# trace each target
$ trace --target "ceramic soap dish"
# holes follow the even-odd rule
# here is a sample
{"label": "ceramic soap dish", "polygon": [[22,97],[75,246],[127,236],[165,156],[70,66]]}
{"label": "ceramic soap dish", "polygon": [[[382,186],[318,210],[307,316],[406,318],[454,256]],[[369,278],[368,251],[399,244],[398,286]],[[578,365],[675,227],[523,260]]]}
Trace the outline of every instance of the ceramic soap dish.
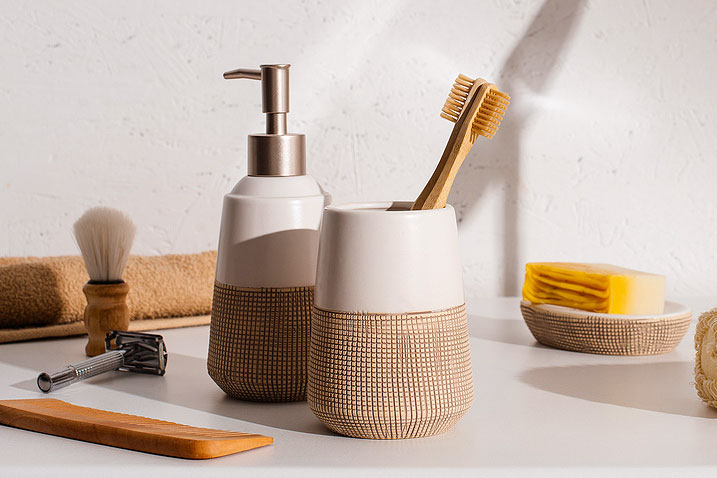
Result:
{"label": "ceramic soap dish", "polygon": [[666,302],[664,313],[659,315],[623,315],[596,313],[547,304],[534,304],[521,300],[521,311],[525,321],[532,334],[539,343],[548,346],[578,352],[598,354],[631,356],[660,354],[672,351],[684,337],[689,327],[692,316],[691,311],[688,307],[672,302]]}

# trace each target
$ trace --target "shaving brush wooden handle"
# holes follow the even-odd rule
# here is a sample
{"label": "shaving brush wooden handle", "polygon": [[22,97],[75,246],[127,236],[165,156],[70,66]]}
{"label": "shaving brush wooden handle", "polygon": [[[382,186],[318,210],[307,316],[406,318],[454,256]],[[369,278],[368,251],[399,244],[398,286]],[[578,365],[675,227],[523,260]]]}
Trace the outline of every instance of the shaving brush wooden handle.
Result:
{"label": "shaving brush wooden handle", "polygon": [[137,228],[129,217],[120,211],[104,207],[96,207],[85,212],[75,223],[73,227],[74,236],[82,255],[90,280],[82,289],[88,301],[84,314],[84,321],[89,337],[85,350],[88,356],[95,356],[105,352],[104,338],[109,330],[127,331],[129,327],[129,309],[125,301],[130,287],[121,279]]}
{"label": "shaving brush wooden handle", "polygon": [[89,337],[85,350],[88,356],[95,356],[105,352],[105,336],[110,330],[127,331],[129,327],[130,319],[129,309],[126,302],[126,298],[129,291],[129,286],[126,282],[114,283],[95,283],[89,282],[82,287],[87,300],[87,305],[84,312],[84,321]]}

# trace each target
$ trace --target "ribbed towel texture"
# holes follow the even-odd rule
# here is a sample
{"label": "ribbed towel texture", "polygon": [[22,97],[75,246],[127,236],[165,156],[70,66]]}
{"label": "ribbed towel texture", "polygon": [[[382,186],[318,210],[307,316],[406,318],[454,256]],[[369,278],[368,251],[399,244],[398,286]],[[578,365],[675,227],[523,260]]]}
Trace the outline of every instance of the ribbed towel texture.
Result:
{"label": "ribbed towel texture", "polygon": [[[82,288],[89,278],[80,255],[38,258],[33,257],[13,258],[0,258],[0,343],[17,340],[48,336],[69,335],[82,332],[81,323],[86,302]],[[148,319],[190,317],[189,321],[164,320],[135,327],[131,326],[130,330],[143,330],[209,323],[208,316],[198,321],[196,317],[210,314],[216,262],[216,250],[195,254],[148,256],[130,256],[123,277],[131,288],[127,299],[132,321],[139,321]],[[46,326],[61,333],[26,333]],[[24,333],[18,330],[5,329],[24,329]]]}

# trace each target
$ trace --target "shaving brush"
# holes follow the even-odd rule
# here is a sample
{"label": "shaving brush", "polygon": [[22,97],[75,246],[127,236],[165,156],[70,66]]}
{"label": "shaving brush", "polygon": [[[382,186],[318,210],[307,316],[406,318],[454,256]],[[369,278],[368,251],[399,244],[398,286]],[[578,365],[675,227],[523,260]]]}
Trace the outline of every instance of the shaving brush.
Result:
{"label": "shaving brush", "polygon": [[82,287],[88,303],[84,312],[84,321],[89,338],[85,351],[88,356],[95,356],[105,352],[105,336],[109,330],[128,331],[130,319],[129,309],[126,303],[126,298],[129,291],[129,285],[121,279],[137,229],[130,218],[120,211],[103,207],[97,207],[88,210],[75,222],[73,230],[75,239],[81,253],[90,278],[89,282]]}

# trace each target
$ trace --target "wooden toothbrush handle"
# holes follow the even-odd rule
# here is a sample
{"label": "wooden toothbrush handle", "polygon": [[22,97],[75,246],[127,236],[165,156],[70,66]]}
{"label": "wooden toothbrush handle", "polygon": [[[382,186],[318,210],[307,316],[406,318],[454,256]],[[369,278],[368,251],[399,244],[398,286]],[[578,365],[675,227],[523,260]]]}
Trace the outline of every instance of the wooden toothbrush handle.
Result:
{"label": "wooden toothbrush handle", "polygon": [[411,210],[441,209],[445,207],[452,185],[460,167],[471,149],[472,144],[468,140],[460,141],[454,140],[455,131],[454,129],[454,133],[446,146],[440,161],[433,174],[428,182],[412,206]]}

